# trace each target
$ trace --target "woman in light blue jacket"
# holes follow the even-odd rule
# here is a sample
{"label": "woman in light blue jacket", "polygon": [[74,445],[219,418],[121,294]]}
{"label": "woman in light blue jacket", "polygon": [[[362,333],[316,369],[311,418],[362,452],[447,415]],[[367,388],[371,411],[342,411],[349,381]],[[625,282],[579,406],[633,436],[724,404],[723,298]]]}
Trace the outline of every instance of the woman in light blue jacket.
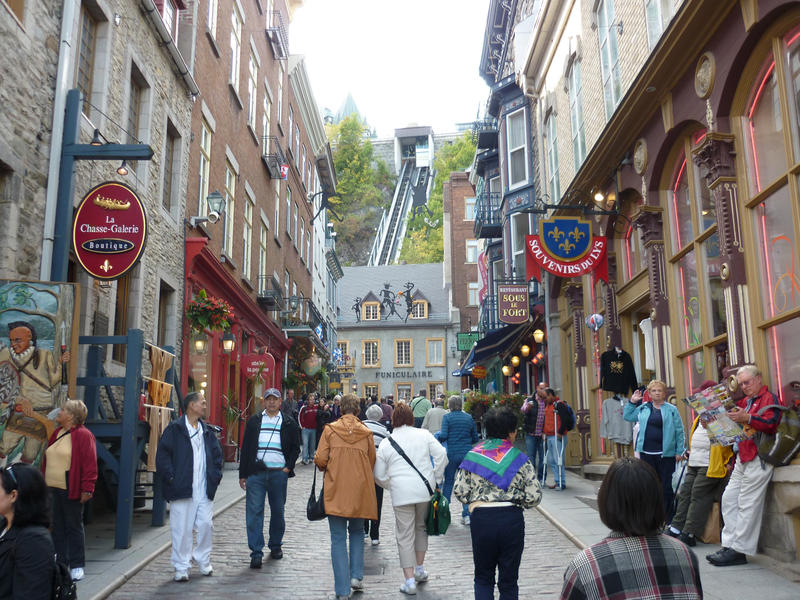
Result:
{"label": "woman in light blue jacket", "polygon": [[685,445],[683,424],[678,409],[670,403],[665,402],[667,391],[666,384],[659,380],[653,380],[648,385],[646,390],[652,402],[642,402],[643,394],[641,390],[636,390],[624,408],[623,415],[625,420],[639,423],[639,432],[635,448],[640,454],[641,458],[655,469],[662,483],[665,512],[667,516],[666,523],[670,522],[673,516],[674,492],[672,486],[672,479],[676,462],[684,460]]}

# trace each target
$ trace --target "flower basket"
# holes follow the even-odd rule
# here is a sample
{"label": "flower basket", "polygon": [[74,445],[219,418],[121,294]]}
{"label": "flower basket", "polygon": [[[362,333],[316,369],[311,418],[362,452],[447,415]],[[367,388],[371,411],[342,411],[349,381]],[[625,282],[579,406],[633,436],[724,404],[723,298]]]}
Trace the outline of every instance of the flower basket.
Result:
{"label": "flower basket", "polygon": [[234,314],[231,305],[223,299],[207,295],[205,290],[201,289],[196,298],[189,302],[186,309],[186,319],[192,329],[199,332],[206,331],[222,331],[230,328],[230,322]]}

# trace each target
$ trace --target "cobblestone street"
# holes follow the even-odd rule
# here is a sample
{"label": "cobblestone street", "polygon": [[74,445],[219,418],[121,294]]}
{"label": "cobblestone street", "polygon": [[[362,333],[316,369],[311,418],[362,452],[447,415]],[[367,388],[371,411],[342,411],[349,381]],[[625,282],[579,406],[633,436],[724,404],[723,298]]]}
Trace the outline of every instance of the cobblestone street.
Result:
{"label": "cobblestone street", "polygon": [[[197,568],[193,569],[188,583],[172,582],[173,571],[169,562],[170,550],[165,551],[112,595],[114,599],[166,598],[190,595],[207,599],[229,599],[245,593],[259,593],[273,600],[318,600],[333,597],[333,575],[330,560],[330,545],[327,521],[310,523],[305,516],[305,506],[311,484],[312,467],[298,465],[296,477],[289,481],[289,497],[287,503],[287,529],[283,544],[284,558],[278,561],[270,560],[267,553],[262,570],[250,570],[244,522],[245,502],[240,501],[216,519],[212,560],[215,572],[212,577],[203,577]],[[537,511],[525,510],[526,538],[520,577],[520,598],[552,598],[560,590],[563,572],[568,560],[578,549]],[[453,509],[454,521],[444,537],[430,538],[426,565],[431,580],[419,586],[417,598],[432,600],[472,598],[472,560],[469,529],[459,522],[459,505]],[[394,519],[388,492],[384,498],[380,545],[374,547],[365,541],[365,593],[354,595],[355,600],[404,598],[398,589],[402,579],[394,536]],[[225,477],[236,476],[236,472],[226,472]]]}

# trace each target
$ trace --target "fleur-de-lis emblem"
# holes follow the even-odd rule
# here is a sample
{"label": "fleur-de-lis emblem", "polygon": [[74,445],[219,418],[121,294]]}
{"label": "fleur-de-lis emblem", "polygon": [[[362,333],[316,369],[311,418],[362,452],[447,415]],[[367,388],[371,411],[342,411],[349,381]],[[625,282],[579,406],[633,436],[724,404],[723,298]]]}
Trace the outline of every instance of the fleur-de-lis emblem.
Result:
{"label": "fleur-de-lis emblem", "polygon": [[567,254],[575,248],[575,244],[571,243],[567,238],[565,241],[560,244],[559,243],[559,248],[566,254]]}
{"label": "fleur-de-lis emblem", "polygon": [[584,238],[586,234],[582,231],[576,226],[575,228],[569,235],[575,242],[579,241],[583,236]]}
{"label": "fleur-de-lis emblem", "polygon": [[106,274],[109,270],[113,269],[113,267],[107,258],[99,268],[106,272]]}
{"label": "fleur-de-lis emblem", "polygon": [[557,241],[565,236],[565,232],[560,230],[556,225],[550,232],[549,235],[551,237],[556,241]]}

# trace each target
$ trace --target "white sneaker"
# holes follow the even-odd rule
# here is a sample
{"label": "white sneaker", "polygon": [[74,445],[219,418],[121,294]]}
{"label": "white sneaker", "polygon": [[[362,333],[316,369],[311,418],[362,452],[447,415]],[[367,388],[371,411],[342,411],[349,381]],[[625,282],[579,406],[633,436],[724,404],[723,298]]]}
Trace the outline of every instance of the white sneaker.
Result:
{"label": "white sneaker", "polygon": [[470,516],[463,516],[461,520],[463,525],[468,526],[470,525]]}
{"label": "white sneaker", "polygon": [[176,570],[174,577],[174,581],[179,582],[187,582],[189,579],[188,572],[185,570]]}
{"label": "white sneaker", "polygon": [[416,582],[423,582],[427,581],[429,576],[427,571],[423,568],[415,568],[414,575]]}
{"label": "white sneaker", "polygon": [[376,546],[379,545],[380,541],[377,539],[373,540],[372,539],[371,544],[372,546]]}
{"label": "white sneaker", "polygon": [[213,567],[210,563],[206,565],[200,565],[200,571],[202,575],[207,576],[211,576],[213,573]]}
{"label": "white sneaker", "polygon": [[85,575],[84,568],[77,567],[79,568],[74,568],[70,570],[70,574],[73,581],[79,581],[83,579]]}
{"label": "white sneaker", "polygon": [[402,593],[409,595],[416,595],[417,591],[417,587],[415,582],[408,583],[404,582],[399,589]]}
{"label": "white sneaker", "polygon": [[350,586],[353,590],[358,591],[363,591],[364,587],[363,582],[364,581],[356,578],[351,578]]}

